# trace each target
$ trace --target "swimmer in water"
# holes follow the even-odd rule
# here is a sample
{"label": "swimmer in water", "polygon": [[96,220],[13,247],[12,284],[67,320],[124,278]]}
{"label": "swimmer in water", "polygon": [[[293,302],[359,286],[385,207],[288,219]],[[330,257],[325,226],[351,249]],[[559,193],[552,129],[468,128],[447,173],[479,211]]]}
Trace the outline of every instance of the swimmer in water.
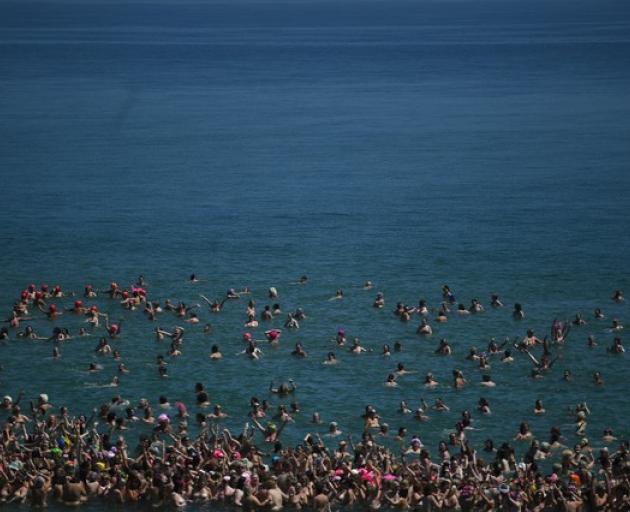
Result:
{"label": "swimmer in water", "polygon": [[524,441],[532,439],[533,435],[531,431],[529,430],[529,426],[527,422],[522,422],[519,427],[519,432],[515,435],[514,440],[519,441]]}
{"label": "swimmer in water", "polygon": [[497,294],[492,294],[491,297],[491,306],[494,308],[500,308],[504,306],[499,297]]}
{"label": "swimmer in water", "polygon": [[271,306],[269,305],[265,305],[263,310],[261,313],[261,320],[264,321],[271,321],[273,317],[273,315],[271,311]]}
{"label": "swimmer in water", "polygon": [[377,293],[376,297],[373,303],[373,307],[375,308],[380,309],[384,308],[385,304],[385,302],[383,294],[379,292],[380,293]]}
{"label": "swimmer in water", "polygon": [[581,314],[580,313],[576,313],[574,320],[572,322],[573,325],[577,326],[581,326],[586,325],[587,322],[583,319]]}
{"label": "swimmer in water", "polygon": [[392,373],[390,373],[387,377],[387,378],[384,385],[387,387],[397,387],[398,385],[398,383],[396,381],[396,376]]}
{"label": "swimmer in water", "polygon": [[600,320],[605,318],[605,317],[601,309],[600,308],[596,308],[594,311],[594,317],[596,320]]}
{"label": "swimmer in water", "polygon": [[414,412],[413,418],[418,421],[424,422],[429,421],[430,417],[425,414],[428,409],[428,406],[424,400],[425,399],[421,399],[422,407],[418,407]]}
{"label": "swimmer in water", "polygon": [[482,377],[482,382],[481,380],[480,385],[487,387],[495,387],[496,383],[492,380],[490,375],[486,374],[485,373]]}
{"label": "swimmer in water", "polygon": [[404,364],[399,362],[396,369],[395,374],[399,376],[416,373],[413,371],[407,370],[404,365]]}
{"label": "swimmer in water", "polygon": [[391,356],[391,352],[390,347],[388,344],[384,344],[382,348],[382,354],[380,354],[384,357],[389,357]]}
{"label": "swimmer in water", "polygon": [[209,356],[211,360],[219,360],[223,357],[219,349],[218,345],[214,344],[211,348],[211,352],[210,356]]}
{"label": "swimmer in water", "polygon": [[467,383],[466,379],[464,378],[463,374],[460,369],[456,369],[454,370],[453,371],[453,385],[456,389],[460,389],[464,387]]}
{"label": "swimmer in water", "polygon": [[436,398],[434,405],[430,408],[436,411],[443,412],[448,412],[451,410],[450,409],[444,402],[441,398]]}
{"label": "swimmer in water", "polygon": [[338,429],[338,425],[337,422],[332,421],[329,425],[328,431],[326,435],[328,437],[336,437],[342,434],[343,433],[342,431]]}
{"label": "swimmer in water", "polygon": [[534,410],[533,411],[535,415],[540,415],[545,414],[546,411],[540,399],[535,400]]}
{"label": "swimmer in water", "polygon": [[488,400],[482,397],[479,400],[478,405],[478,409],[481,414],[486,415],[490,415],[491,411],[490,406]]}
{"label": "swimmer in water", "polygon": [[623,302],[625,300],[624,295],[622,290],[615,290],[615,291],[613,294],[612,299],[614,302],[619,303]]}
{"label": "swimmer in water", "polygon": [[621,338],[617,337],[615,337],[611,346],[607,348],[608,352],[616,354],[620,354],[625,352],[625,348],[623,346]]}
{"label": "swimmer in water", "polygon": [[468,354],[465,359],[468,360],[473,361],[477,361],[481,358],[476,347],[471,347]]}
{"label": "swimmer in water", "polygon": [[437,380],[435,380],[432,373],[427,373],[424,380],[424,387],[429,388],[434,388],[438,386],[439,384]]}
{"label": "swimmer in water", "polygon": [[291,353],[294,357],[303,358],[307,357],[307,354],[302,344],[298,342],[294,345],[294,349]]}
{"label": "swimmer in water", "polygon": [[336,300],[342,300],[344,295],[342,290],[341,289],[337,289],[334,297],[332,297],[329,299],[327,300],[331,301]]}
{"label": "swimmer in water", "polygon": [[540,344],[543,344],[543,341],[536,337],[533,330],[528,328],[526,336],[522,341],[522,344],[528,347]]}
{"label": "swimmer in water", "polygon": [[618,319],[613,319],[612,322],[610,329],[611,332],[619,331],[624,329],[624,326],[620,323]]}
{"label": "swimmer in water", "polygon": [[365,290],[369,290],[372,289],[374,285],[373,284],[371,281],[366,281],[363,286],[364,291]]}
{"label": "swimmer in water", "polygon": [[515,320],[521,320],[525,318],[525,314],[523,310],[522,306],[520,303],[516,303],[515,302],[513,311],[512,316]]}
{"label": "swimmer in water", "polygon": [[251,328],[257,328],[259,324],[258,320],[256,320],[255,316],[249,314],[247,322],[244,325],[244,327]]}
{"label": "swimmer in water", "polygon": [[353,343],[349,350],[351,352],[357,354],[368,352],[368,349],[367,349],[361,345],[359,338],[355,337],[353,341]]}
{"label": "swimmer in water", "polygon": [[476,313],[480,313],[484,311],[483,307],[477,298],[473,298],[471,301],[471,305],[469,307],[469,311],[474,314]]}
{"label": "swimmer in water", "polygon": [[322,364],[329,365],[333,365],[338,364],[338,361],[334,352],[330,351],[332,352],[328,352],[328,353],[325,360]]}
{"label": "swimmer in water", "polygon": [[293,380],[289,378],[288,383],[283,383],[274,389],[273,385],[273,381],[271,382],[269,387],[269,391],[273,393],[281,396],[288,395],[294,393],[297,388]]}
{"label": "swimmer in water", "polygon": [[264,332],[267,341],[272,345],[278,345],[280,341],[280,339],[282,332],[278,329],[272,329]]}
{"label": "swimmer in water", "polygon": [[288,313],[287,318],[284,324],[284,327],[290,329],[299,329],[300,327],[298,320],[296,319],[292,313]]}
{"label": "swimmer in water", "polygon": [[444,285],[442,288],[442,296],[444,301],[449,303],[449,304],[453,305],[457,302],[455,296],[450,289],[448,285]]}
{"label": "swimmer in water", "polygon": [[401,400],[403,401],[400,401],[398,411],[401,414],[410,414],[412,411],[408,406],[406,401],[405,400]]}
{"label": "swimmer in water", "polygon": [[425,317],[423,318],[418,328],[417,329],[416,333],[423,336],[430,336],[432,333],[432,329]]}

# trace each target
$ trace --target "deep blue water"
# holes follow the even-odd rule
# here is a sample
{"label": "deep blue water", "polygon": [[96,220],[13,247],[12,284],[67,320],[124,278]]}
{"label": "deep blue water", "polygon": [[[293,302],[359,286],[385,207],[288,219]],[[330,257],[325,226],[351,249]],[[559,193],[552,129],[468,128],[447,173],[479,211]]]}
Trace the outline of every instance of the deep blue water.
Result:
{"label": "deep blue water", "polygon": [[[604,353],[613,336],[604,331],[613,316],[630,323],[627,306],[610,302],[613,289],[630,289],[628,228],[630,175],[630,4],[620,1],[396,2],[387,2],[35,2],[0,2],[0,174],[3,179],[0,266],[0,305],[7,313],[20,290],[30,282],[56,284],[79,292],[87,281],[104,288],[112,279],[126,285],[143,273],[155,298],[197,302],[199,293],[217,297],[228,287],[250,286],[261,310],[267,287],[278,286],[285,311],[302,305],[311,318],[257,363],[232,356],[240,346],[245,303],[230,303],[221,316],[201,315],[215,327],[210,340],[192,328],[180,359],[171,363],[169,380],[159,380],[152,362],[167,346],[156,346],[149,322],[102,299],[101,308],[126,318],[125,335],[116,343],[131,371],[117,391],[133,400],[163,394],[192,403],[194,381],[207,383],[213,402],[223,403],[233,429],[242,426],[249,396],[265,398],[268,381],[296,378],[303,413],[285,432],[288,443],[300,439],[309,428],[309,413],[319,409],[325,422],[336,418],[344,432],[360,432],[362,407],[372,402],[393,429],[405,424],[434,449],[465,408],[473,409],[481,394],[490,400],[494,415],[477,419],[473,440],[510,438],[525,418],[543,440],[554,423],[574,442],[568,407],[586,399],[595,411],[588,433],[597,440],[606,425],[627,436],[626,359]],[[52,361],[50,344],[11,342],[1,347],[0,394],[49,392],[54,404],[72,403],[79,413],[110,397],[113,389],[94,387],[109,381],[117,365],[104,359],[105,370],[96,376],[86,373],[95,337],[63,345],[61,361]],[[581,310],[590,325],[573,331],[558,367],[540,383],[528,380],[530,365],[523,356],[509,369],[494,361],[492,374],[499,387],[483,394],[477,385],[479,371],[463,358],[470,346],[485,347],[489,338],[522,335],[529,326],[544,335],[554,317],[566,318]],[[522,302],[528,318],[517,324],[506,309],[439,325],[430,341],[416,339],[417,318],[405,325],[390,313],[397,300],[415,304],[421,296],[437,305],[443,283],[449,283],[463,303],[498,292],[506,303]],[[320,365],[340,325],[376,351],[358,358],[338,351],[342,363],[333,369]],[[454,411],[420,425],[394,411],[403,397],[416,407],[420,398],[444,397]],[[418,372],[392,391],[381,384],[399,360]],[[453,367],[461,367],[473,384],[458,393],[446,385]],[[377,354],[382,343],[402,340],[405,351],[386,362]],[[451,360],[438,358],[432,352],[445,335],[457,351]],[[419,380],[430,369],[445,386],[426,393]],[[298,362],[288,355],[295,341],[303,341],[311,357]],[[211,343],[218,343],[227,357],[214,365],[206,358]],[[549,414],[535,419],[530,410],[536,398],[543,397]],[[382,312],[370,308],[376,290],[384,292],[388,304]],[[598,390],[589,382],[592,370],[601,369],[607,384]],[[571,368],[577,377],[571,385],[559,382],[562,368]],[[591,332],[600,338],[600,347],[589,352],[584,341]],[[597,324],[590,313],[600,305],[608,318]],[[57,323],[76,331],[79,321],[66,316]],[[339,286],[347,293],[342,302],[327,302]],[[288,285],[303,273],[311,278],[306,287]],[[184,281],[193,271],[204,281],[193,287]],[[32,324],[46,334],[53,326],[39,319]],[[359,286],[369,278],[378,288],[365,293]],[[171,328],[176,319],[165,316],[158,323]]]}

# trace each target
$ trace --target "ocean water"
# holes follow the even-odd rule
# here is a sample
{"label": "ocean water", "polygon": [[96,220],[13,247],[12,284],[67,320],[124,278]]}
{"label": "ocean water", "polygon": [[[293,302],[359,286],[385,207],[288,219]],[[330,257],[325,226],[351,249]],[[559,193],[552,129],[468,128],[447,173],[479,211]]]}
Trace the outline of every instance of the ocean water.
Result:
{"label": "ocean water", "polygon": [[[568,408],[585,399],[594,411],[587,434],[597,443],[605,426],[627,437],[626,358],[605,353],[613,337],[605,330],[613,317],[629,323],[628,306],[610,301],[613,289],[630,289],[628,219],[630,212],[630,4],[620,1],[403,1],[71,2],[0,2],[0,175],[3,181],[0,238],[0,307],[8,313],[20,290],[33,281],[80,291],[87,282],[104,289],[112,279],[126,286],[143,273],[153,297],[196,303],[200,292],[214,298],[230,287],[249,286],[261,311],[269,285],[278,287],[284,312],[302,306],[309,317],[298,332],[284,334],[281,346],[256,362],[233,356],[241,347],[246,302],[229,302],[221,315],[200,314],[215,330],[209,338],[193,327],[186,336],[183,356],[169,364],[169,379],[158,379],[154,358],[168,348],[154,341],[153,327],[140,312],[129,313],[103,298],[96,302],[114,318],[124,318],[124,337],[114,342],[131,372],[116,390],[105,387],[117,364],[93,355],[97,337],[75,339],[61,347],[62,359],[51,360],[51,344],[11,341],[1,346],[0,393],[31,397],[46,391],[54,404],[72,404],[72,412],[87,412],[117,392],[132,400],[165,396],[187,402],[194,413],[193,383],[202,381],[230,416],[224,423],[235,431],[243,427],[249,397],[269,398],[274,407],[283,402],[267,394],[268,383],[295,378],[302,411],[282,435],[288,445],[336,420],[343,431],[359,436],[364,405],[373,404],[392,430],[404,425],[434,450],[466,408],[474,412],[473,442],[510,440],[524,419],[544,441],[552,425],[560,425],[569,445],[575,442]],[[529,327],[544,336],[554,318],[567,318],[582,311],[589,325],[574,329],[553,371],[542,381],[529,380],[530,363],[522,356],[509,368],[494,360],[491,371],[497,389],[481,390],[479,369],[463,358],[471,346],[485,348],[490,337],[522,336]],[[421,296],[436,306],[445,282],[466,305],[475,296],[486,304],[496,291],[508,307],[436,326],[430,340],[415,336],[418,319],[404,325],[391,313],[397,300],[415,305]],[[453,410],[421,424],[395,413],[399,399],[432,401],[440,395]],[[340,326],[375,351],[358,357],[335,348],[330,340]],[[414,371],[391,390],[381,384],[399,361]],[[460,392],[449,387],[451,370],[461,368],[472,384]],[[456,353],[449,359],[433,355],[440,337],[448,337]],[[382,343],[403,343],[403,352],[385,360],[379,354]],[[474,411],[480,395],[489,399],[493,414],[482,418]],[[289,356],[295,341],[303,342],[310,357],[298,361]],[[426,392],[420,379],[430,370],[443,385]],[[523,303],[527,319],[515,323],[509,313],[513,302]],[[56,324],[76,331],[81,320],[66,314]],[[542,398],[549,413],[535,418],[531,413],[536,398]],[[331,348],[342,362],[334,368],[320,364]],[[215,342],[226,358],[214,364],[206,357]],[[376,291],[385,293],[385,310],[370,308]],[[598,389],[590,383],[593,370],[601,370],[606,384]],[[51,323],[37,318],[31,324],[43,334],[52,331]],[[106,367],[95,376],[84,371],[93,359]],[[308,417],[317,409],[325,424],[314,428]],[[572,384],[559,381],[565,367],[576,375]],[[178,321],[164,314],[157,324],[169,329]],[[601,346],[588,350],[586,335],[596,334]],[[596,323],[591,315],[600,306],[608,318]],[[328,301],[338,287],[346,292],[343,301]],[[290,285],[303,273],[310,277],[306,286]],[[202,281],[194,286],[185,281],[193,271]],[[366,279],[376,284],[370,292],[360,288]]]}

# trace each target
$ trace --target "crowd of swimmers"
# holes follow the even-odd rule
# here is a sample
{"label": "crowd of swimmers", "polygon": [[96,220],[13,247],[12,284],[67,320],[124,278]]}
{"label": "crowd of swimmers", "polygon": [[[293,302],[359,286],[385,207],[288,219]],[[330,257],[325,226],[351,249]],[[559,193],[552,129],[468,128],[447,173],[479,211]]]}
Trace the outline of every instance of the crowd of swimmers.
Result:
{"label": "crowd of swimmers", "polygon": [[[521,423],[514,438],[497,446],[488,438],[482,447],[474,447],[466,436],[474,421],[472,413],[463,411],[452,432],[434,448],[424,445],[419,435],[409,435],[403,426],[392,433],[371,404],[362,411],[363,430],[353,436],[342,432],[333,420],[322,433],[307,434],[298,446],[285,446],[281,435],[299,411],[297,382],[270,384],[267,393],[292,400],[273,412],[267,399],[252,397],[238,433],[222,427],[221,420],[228,415],[219,405],[210,403],[208,391],[198,382],[188,391],[196,412],[190,414],[184,401],[170,402],[165,395],[153,403],[144,398],[135,404],[117,394],[85,416],[55,403],[44,393],[25,403],[24,393],[5,395],[0,405],[4,418],[0,448],[0,502],[44,507],[53,500],[72,506],[96,499],[118,504],[135,503],[181,508],[192,502],[224,504],[249,510],[310,509],[323,512],[350,507],[447,511],[500,510],[513,511],[630,511],[630,445],[607,427],[594,447],[586,436],[590,407],[582,402],[573,408],[577,444],[570,448],[560,428],[552,427],[547,441],[535,438],[526,421]],[[119,352],[109,342],[124,335],[123,320],[113,321],[91,301],[102,294],[129,311],[142,311],[151,322],[167,311],[190,326],[201,322],[200,305],[151,301],[143,276],[127,290],[114,283],[101,292],[86,284],[82,295],[65,293],[62,288],[30,285],[22,291],[0,332],[0,340],[28,339],[53,341],[53,357],[59,357],[60,341],[101,333],[95,351],[116,359],[120,375],[128,371]],[[532,363],[531,378],[542,379],[558,360],[553,347],[565,344],[571,328],[587,324],[580,313],[572,321],[553,320],[549,336],[539,339],[531,328],[521,340],[490,341],[486,351],[471,349],[466,357],[482,369],[481,387],[495,387],[489,372],[489,358],[495,356],[504,364],[512,364],[515,356],[527,358]],[[249,331],[283,313],[277,301],[258,314],[249,289],[229,289],[223,298],[211,300],[200,294],[212,313],[219,313],[227,301],[247,298],[242,355],[257,360],[262,354],[261,343],[280,344],[282,328],[267,329],[263,339],[256,339]],[[474,315],[485,311],[480,299],[473,299],[467,307],[445,284],[440,306],[432,311],[424,299],[412,307],[399,302],[392,311],[402,322],[418,318],[417,335],[431,336],[430,315],[441,324],[454,315]],[[86,322],[74,335],[66,328],[54,324],[51,335],[40,335],[27,323],[38,316],[61,323],[64,315],[76,315]],[[424,401],[414,410],[401,400],[398,412],[428,422],[430,411],[450,411],[449,406],[439,397],[432,405]],[[156,338],[170,341],[169,356],[180,356],[187,327],[154,328]],[[359,339],[348,340],[342,328],[331,341],[337,351],[366,352]],[[614,355],[623,353],[622,322],[612,318],[609,328],[614,337],[607,350]],[[308,315],[300,308],[287,314],[284,329],[297,330]],[[401,362],[384,380],[384,386],[396,387],[398,378],[409,372]],[[469,384],[461,369],[452,370],[452,385],[456,390]],[[449,356],[453,351],[447,339],[440,339],[435,354]],[[476,410],[480,416],[491,414],[489,401],[480,397]],[[402,349],[399,342],[381,347],[384,358]],[[525,320],[524,307],[515,303],[511,314],[515,320]],[[159,355],[156,365],[161,376],[167,376],[167,361]],[[542,415],[546,412],[543,400],[536,400],[531,414]],[[439,385],[431,372],[422,379],[428,389]],[[217,344],[212,345],[209,358],[219,361],[223,356]],[[292,356],[308,357],[304,346],[296,342]],[[497,294],[491,295],[489,308],[505,307]],[[328,351],[323,364],[337,364],[335,350]],[[136,425],[147,426],[135,440],[128,434]],[[384,294],[376,293],[374,308],[385,308]],[[310,419],[315,433],[322,422],[318,411]],[[528,448],[519,457],[512,443],[524,443]],[[591,375],[595,386],[604,384],[600,371]],[[624,303],[623,291],[616,290],[611,300]],[[278,289],[270,287],[267,296],[274,302],[278,297]],[[600,308],[593,312],[594,320],[606,319]],[[331,301],[344,299],[343,290],[337,290]],[[589,335],[588,347],[596,347],[597,340]],[[206,335],[213,329],[209,323],[201,326]],[[571,380],[571,372],[565,369],[561,378]],[[302,276],[295,284],[305,285],[309,278]],[[72,307],[60,306],[70,296]],[[98,371],[98,365],[91,363],[87,371]],[[368,281],[362,287],[369,291],[374,285]],[[115,376],[111,386],[119,386],[119,376]],[[190,283],[200,281],[192,274]]]}

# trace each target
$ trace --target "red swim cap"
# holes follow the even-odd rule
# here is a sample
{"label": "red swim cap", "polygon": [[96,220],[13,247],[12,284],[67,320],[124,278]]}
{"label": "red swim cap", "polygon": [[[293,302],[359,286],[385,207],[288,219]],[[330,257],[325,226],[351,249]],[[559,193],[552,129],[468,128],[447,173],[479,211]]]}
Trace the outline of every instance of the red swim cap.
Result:
{"label": "red swim cap", "polygon": [[90,311],[95,312],[99,311],[98,310],[97,306],[95,305],[93,305],[90,307]]}
{"label": "red swim cap", "polygon": [[49,311],[56,311],[57,307],[56,308],[56,304],[50,304],[49,307]]}
{"label": "red swim cap", "polygon": [[122,297],[126,299],[127,297],[128,299],[129,295],[128,291],[124,291],[122,294]]}
{"label": "red swim cap", "polygon": [[28,296],[28,292],[26,291],[22,291],[20,295],[22,299],[26,299]]}
{"label": "red swim cap", "polygon": [[82,302],[81,300],[77,300],[78,301],[75,301],[74,306],[76,309],[77,307],[77,309],[82,307]]}

